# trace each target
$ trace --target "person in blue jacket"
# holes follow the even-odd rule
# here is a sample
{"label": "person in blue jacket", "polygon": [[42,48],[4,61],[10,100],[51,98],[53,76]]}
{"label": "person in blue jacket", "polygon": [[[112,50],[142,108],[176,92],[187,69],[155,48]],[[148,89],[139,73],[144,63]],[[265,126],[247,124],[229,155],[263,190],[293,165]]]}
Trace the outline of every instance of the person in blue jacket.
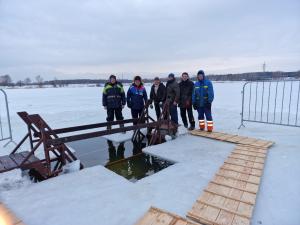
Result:
{"label": "person in blue jacket", "polygon": [[127,105],[131,110],[132,119],[133,118],[138,118],[141,116],[144,106],[148,100],[147,93],[145,87],[144,87],[140,76],[135,76],[133,84],[129,87],[127,94]]}
{"label": "person in blue jacket", "polygon": [[205,78],[205,74],[203,70],[199,70],[197,74],[197,80],[194,86],[192,97],[193,108],[198,111],[198,115],[200,131],[205,129],[205,119],[206,117],[207,125],[207,130],[208,132],[212,132],[213,128],[213,122],[211,110],[212,103],[214,99],[214,93],[213,86],[211,81]]}

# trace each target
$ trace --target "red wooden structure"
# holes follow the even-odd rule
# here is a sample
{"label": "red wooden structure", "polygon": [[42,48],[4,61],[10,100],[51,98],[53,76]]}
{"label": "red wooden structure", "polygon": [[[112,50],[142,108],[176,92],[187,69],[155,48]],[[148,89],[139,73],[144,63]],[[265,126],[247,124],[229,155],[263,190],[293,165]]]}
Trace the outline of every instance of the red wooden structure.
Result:
{"label": "red wooden structure", "polygon": [[[120,121],[107,122],[55,129],[52,129],[44,120],[40,115],[36,114],[29,115],[27,112],[18,112],[18,114],[27,126],[27,132],[26,134],[9,155],[0,157],[0,173],[8,171],[17,168],[24,170],[30,169],[39,175],[41,179],[45,179],[59,175],[62,171],[64,165],[77,160],[77,159],[71,150],[65,143],[117,133],[134,130],[132,141],[141,141],[146,135],[140,130],[147,127],[147,134],[150,138],[149,145],[160,143],[164,140],[164,135],[175,133],[177,129],[177,125],[171,122],[169,114],[169,107],[168,103],[165,103],[161,117],[156,122],[148,113],[149,103],[147,103],[141,117],[138,119],[128,119]],[[60,137],[57,135],[99,128],[104,128],[114,125],[124,125],[124,127],[109,129],[103,129],[99,131],[95,131],[86,133]],[[21,151],[21,147],[29,139],[29,151]],[[37,151],[42,151],[43,158],[39,159],[36,155]],[[80,168],[83,168],[82,163]]]}

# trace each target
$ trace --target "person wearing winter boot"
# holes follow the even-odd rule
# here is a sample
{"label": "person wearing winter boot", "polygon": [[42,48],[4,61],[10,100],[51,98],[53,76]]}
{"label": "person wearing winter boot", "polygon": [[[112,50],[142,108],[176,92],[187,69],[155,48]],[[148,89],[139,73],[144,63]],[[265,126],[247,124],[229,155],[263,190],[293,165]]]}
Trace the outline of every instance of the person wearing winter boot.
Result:
{"label": "person wearing winter boot", "polygon": [[[185,128],[187,128],[190,130],[194,130],[195,128],[195,123],[193,114],[192,103],[192,96],[194,85],[194,84],[189,78],[189,76],[187,72],[183,72],[185,73],[182,73],[181,81],[179,84],[180,92],[179,105],[181,117]],[[187,114],[188,114],[189,124],[190,122],[190,127],[188,128]]]}
{"label": "person wearing winter boot", "polygon": [[[135,76],[134,81],[130,87],[129,88],[127,94],[127,105],[131,110],[132,119],[133,118],[139,118],[141,115],[143,111],[144,106],[148,100],[147,93],[145,88],[143,85],[142,80],[140,76]],[[136,124],[136,123],[137,122],[133,123]]]}
{"label": "person wearing winter boot", "polygon": [[153,108],[152,103],[154,103],[155,112],[156,112],[157,119],[159,119],[161,112],[161,104],[162,106],[165,101],[166,97],[166,88],[164,84],[162,83],[158,77],[155,77],[154,82],[151,88],[150,95],[150,103],[151,103],[150,107]]}
{"label": "person wearing winter boot", "polygon": [[[123,87],[123,85],[119,82],[117,80],[115,75],[111,75],[109,78],[109,82],[106,83],[104,89],[103,88],[102,102],[103,106],[107,111],[107,116],[106,120],[109,122],[114,121],[114,117],[116,117],[116,120],[123,120],[122,110],[126,104],[125,93]],[[107,129],[111,129],[111,128],[110,124],[109,126],[108,124]],[[120,127],[124,127],[124,125],[120,125]]]}
{"label": "person wearing winter boot", "polygon": [[172,72],[168,75],[168,79],[166,87],[167,90],[166,97],[169,102],[170,106],[169,107],[171,118],[172,121],[176,124],[178,124],[178,120],[177,105],[179,101],[180,93],[180,91],[178,83],[176,81],[175,76]]}
{"label": "person wearing winter boot", "polygon": [[213,122],[211,110],[212,103],[214,99],[214,93],[213,86],[211,81],[205,78],[205,74],[203,70],[199,70],[197,74],[197,82],[195,83],[192,97],[192,101],[194,109],[198,111],[198,115],[199,123],[200,130],[205,130],[205,119],[206,117],[207,125],[207,130],[208,132],[212,132],[213,128]]}

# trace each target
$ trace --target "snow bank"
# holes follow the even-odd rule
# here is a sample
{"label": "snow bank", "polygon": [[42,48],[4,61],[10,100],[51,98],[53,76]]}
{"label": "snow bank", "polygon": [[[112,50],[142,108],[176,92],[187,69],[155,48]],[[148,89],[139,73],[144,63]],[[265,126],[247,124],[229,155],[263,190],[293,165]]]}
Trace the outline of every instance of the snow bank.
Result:
{"label": "snow bank", "polygon": [[[14,169],[16,170],[9,171],[5,173],[0,173],[0,193],[6,191],[10,191],[16,189],[20,189],[18,188],[24,187],[32,183],[28,176],[22,176],[22,171],[19,169]],[[1,198],[1,193],[0,195],[0,200]]]}
{"label": "snow bank", "polygon": [[[179,137],[175,140],[159,145],[146,148],[145,151],[177,162],[175,164],[155,174],[133,183],[101,166],[92,167],[77,172],[64,175],[39,183],[24,187],[1,194],[2,200],[13,209],[16,214],[28,225],[68,224],[77,225],[81,225],[94,224],[97,220],[99,224],[112,225],[120,224],[125,225],[131,225],[152,205],[172,211],[184,216],[208,181],[222,163],[232,149],[232,145],[194,137],[188,135]],[[81,215],[75,218],[74,215]]]}

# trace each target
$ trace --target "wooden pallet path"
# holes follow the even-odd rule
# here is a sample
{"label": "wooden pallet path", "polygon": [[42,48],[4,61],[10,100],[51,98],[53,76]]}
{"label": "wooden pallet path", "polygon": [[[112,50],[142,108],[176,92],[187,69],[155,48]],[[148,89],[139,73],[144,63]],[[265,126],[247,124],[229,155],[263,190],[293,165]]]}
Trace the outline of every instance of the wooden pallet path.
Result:
{"label": "wooden pallet path", "polygon": [[175,214],[153,207],[151,207],[144,215],[135,225],[197,225],[197,224],[187,220]]}
{"label": "wooden pallet path", "polygon": [[13,214],[5,205],[0,202],[0,224],[7,225],[25,225],[22,221]]}
{"label": "wooden pallet path", "polygon": [[262,140],[254,138],[250,138],[248,137],[231,134],[229,134],[221,132],[209,132],[197,130],[192,130],[194,131],[189,132],[193,135],[210,138],[212,139],[229,142],[236,144],[239,144],[239,146],[243,146],[244,147],[249,146],[249,148],[253,147],[268,148],[270,147],[275,143],[271,141]]}
{"label": "wooden pallet path", "polygon": [[209,183],[200,197],[196,201],[191,210],[188,212],[187,217],[199,223],[210,225],[249,225],[254,207],[259,186],[263,172],[265,159],[266,159],[268,148],[272,146],[273,142],[235,135],[218,132],[209,133],[204,131],[195,130],[190,133],[194,135],[237,144],[236,146],[214,177]]}

